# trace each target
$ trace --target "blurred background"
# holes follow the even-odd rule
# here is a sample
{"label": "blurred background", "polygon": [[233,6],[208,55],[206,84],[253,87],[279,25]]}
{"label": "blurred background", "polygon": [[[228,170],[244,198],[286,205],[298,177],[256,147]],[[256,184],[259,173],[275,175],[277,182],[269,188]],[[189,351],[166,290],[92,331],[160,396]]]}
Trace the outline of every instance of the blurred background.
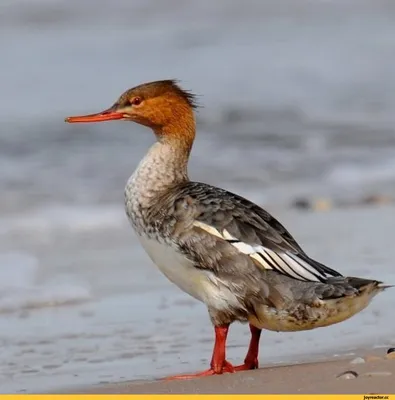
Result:
{"label": "blurred background", "polygon": [[[122,122],[71,126],[62,122],[67,115],[97,112],[111,105],[124,90],[146,81],[173,78],[199,95],[198,134],[190,166],[191,178],[228,188],[263,205],[285,224],[308,253],[345,274],[371,277],[395,283],[393,263],[395,214],[393,205],[361,205],[360,199],[372,196],[390,200],[395,194],[395,3],[390,0],[277,1],[247,0],[186,1],[168,0],[2,0],[0,4],[0,191],[0,392],[22,392],[152,377],[201,369],[211,357],[212,332],[205,308],[174,287],[154,268],[137,242],[123,212],[123,189],[126,181],[154,139],[147,129]],[[323,330],[293,334],[264,333],[261,364],[298,361],[322,354],[336,356],[338,350],[351,351],[357,346],[379,346],[393,343],[394,318],[390,317],[394,294],[389,292],[375,299],[371,307],[350,321]],[[242,360],[248,341],[248,328],[235,325],[230,337],[230,359]],[[331,208],[324,213],[292,210],[290,205],[299,199],[323,198],[327,203],[351,205]]]}

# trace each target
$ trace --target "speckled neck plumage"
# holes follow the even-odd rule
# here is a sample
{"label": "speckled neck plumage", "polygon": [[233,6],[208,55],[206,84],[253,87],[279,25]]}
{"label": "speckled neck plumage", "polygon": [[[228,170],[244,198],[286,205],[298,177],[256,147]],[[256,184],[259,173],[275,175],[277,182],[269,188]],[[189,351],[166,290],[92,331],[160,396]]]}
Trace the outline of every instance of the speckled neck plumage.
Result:
{"label": "speckled neck plumage", "polygon": [[133,174],[129,179],[125,189],[125,208],[130,221],[137,232],[140,233],[152,224],[147,220],[149,212],[152,208],[166,205],[158,203],[158,199],[171,188],[189,180],[187,170],[189,151],[186,152],[183,144],[173,143],[178,139],[168,140],[162,140],[160,137],[157,142],[151,147],[146,155],[142,160]]}

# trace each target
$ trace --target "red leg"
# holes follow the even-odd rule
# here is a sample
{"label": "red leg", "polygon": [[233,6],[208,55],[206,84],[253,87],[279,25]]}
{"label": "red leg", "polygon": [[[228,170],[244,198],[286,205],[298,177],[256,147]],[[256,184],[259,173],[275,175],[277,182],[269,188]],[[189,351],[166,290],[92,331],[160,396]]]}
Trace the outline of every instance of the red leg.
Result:
{"label": "red leg", "polygon": [[239,366],[234,367],[234,371],[239,371],[257,369],[259,366],[258,360],[259,344],[261,333],[261,329],[259,329],[250,324],[251,338],[248,351],[245,359],[243,364]]}
{"label": "red leg", "polygon": [[227,372],[233,373],[234,369],[232,365],[225,360],[226,352],[226,341],[228,333],[229,325],[230,324],[215,327],[215,341],[212,358],[210,366],[210,369],[199,373],[187,375],[179,375],[166,378],[166,380],[181,379],[189,379],[193,378],[221,374]]}

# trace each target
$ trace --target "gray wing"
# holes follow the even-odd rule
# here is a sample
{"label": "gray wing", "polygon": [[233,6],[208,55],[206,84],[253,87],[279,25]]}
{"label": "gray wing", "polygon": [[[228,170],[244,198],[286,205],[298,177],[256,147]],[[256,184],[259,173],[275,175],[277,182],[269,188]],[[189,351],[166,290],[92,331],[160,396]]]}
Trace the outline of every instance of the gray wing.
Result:
{"label": "gray wing", "polygon": [[[319,282],[325,282],[332,277],[342,277],[340,273],[310,258],[303,250],[287,230],[273,217],[263,209],[246,199],[225,190],[201,183],[189,182],[177,188],[177,203],[183,202],[184,208],[189,210],[188,214],[194,229],[206,231],[216,239],[217,245],[219,241],[228,243],[240,254],[247,255],[253,260],[255,265],[264,270],[271,270],[300,281]],[[233,257],[235,252],[231,251]]]}

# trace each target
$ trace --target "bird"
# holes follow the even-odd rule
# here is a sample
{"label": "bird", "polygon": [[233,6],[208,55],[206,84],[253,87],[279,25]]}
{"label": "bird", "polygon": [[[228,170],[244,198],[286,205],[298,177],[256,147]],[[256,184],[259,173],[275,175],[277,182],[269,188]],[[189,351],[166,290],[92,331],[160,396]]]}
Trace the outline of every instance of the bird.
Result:
{"label": "bird", "polygon": [[[258,356],[261,331],[304,331],[339,323],[362,311],[376,295],[391,286],[376,280],[346,276],[308,256],[287,229],[270,213],[242,196],[208,184],[189,180],[188,163],[196,132],[195,112],[198,105],[197,96],[181,87],[178,80],[167,79],[141,84],[125,91],[111,107],[99,113],[69,117],[64,120],[69,123],[90,123],[115,120],[130,121],[150,128],[156,139],[127,182],[124,192],[125,211],[139,241],[152,261],[170,281],[192,297],[206,305],[215,333],[214,347],[209,368],[201,372],[173,376],[168,379],[187,379],[259,368]],[[230,325],[237,321],[250,325],[250,342],[243,364],[234,367],[226,358],[226,343]]]}

